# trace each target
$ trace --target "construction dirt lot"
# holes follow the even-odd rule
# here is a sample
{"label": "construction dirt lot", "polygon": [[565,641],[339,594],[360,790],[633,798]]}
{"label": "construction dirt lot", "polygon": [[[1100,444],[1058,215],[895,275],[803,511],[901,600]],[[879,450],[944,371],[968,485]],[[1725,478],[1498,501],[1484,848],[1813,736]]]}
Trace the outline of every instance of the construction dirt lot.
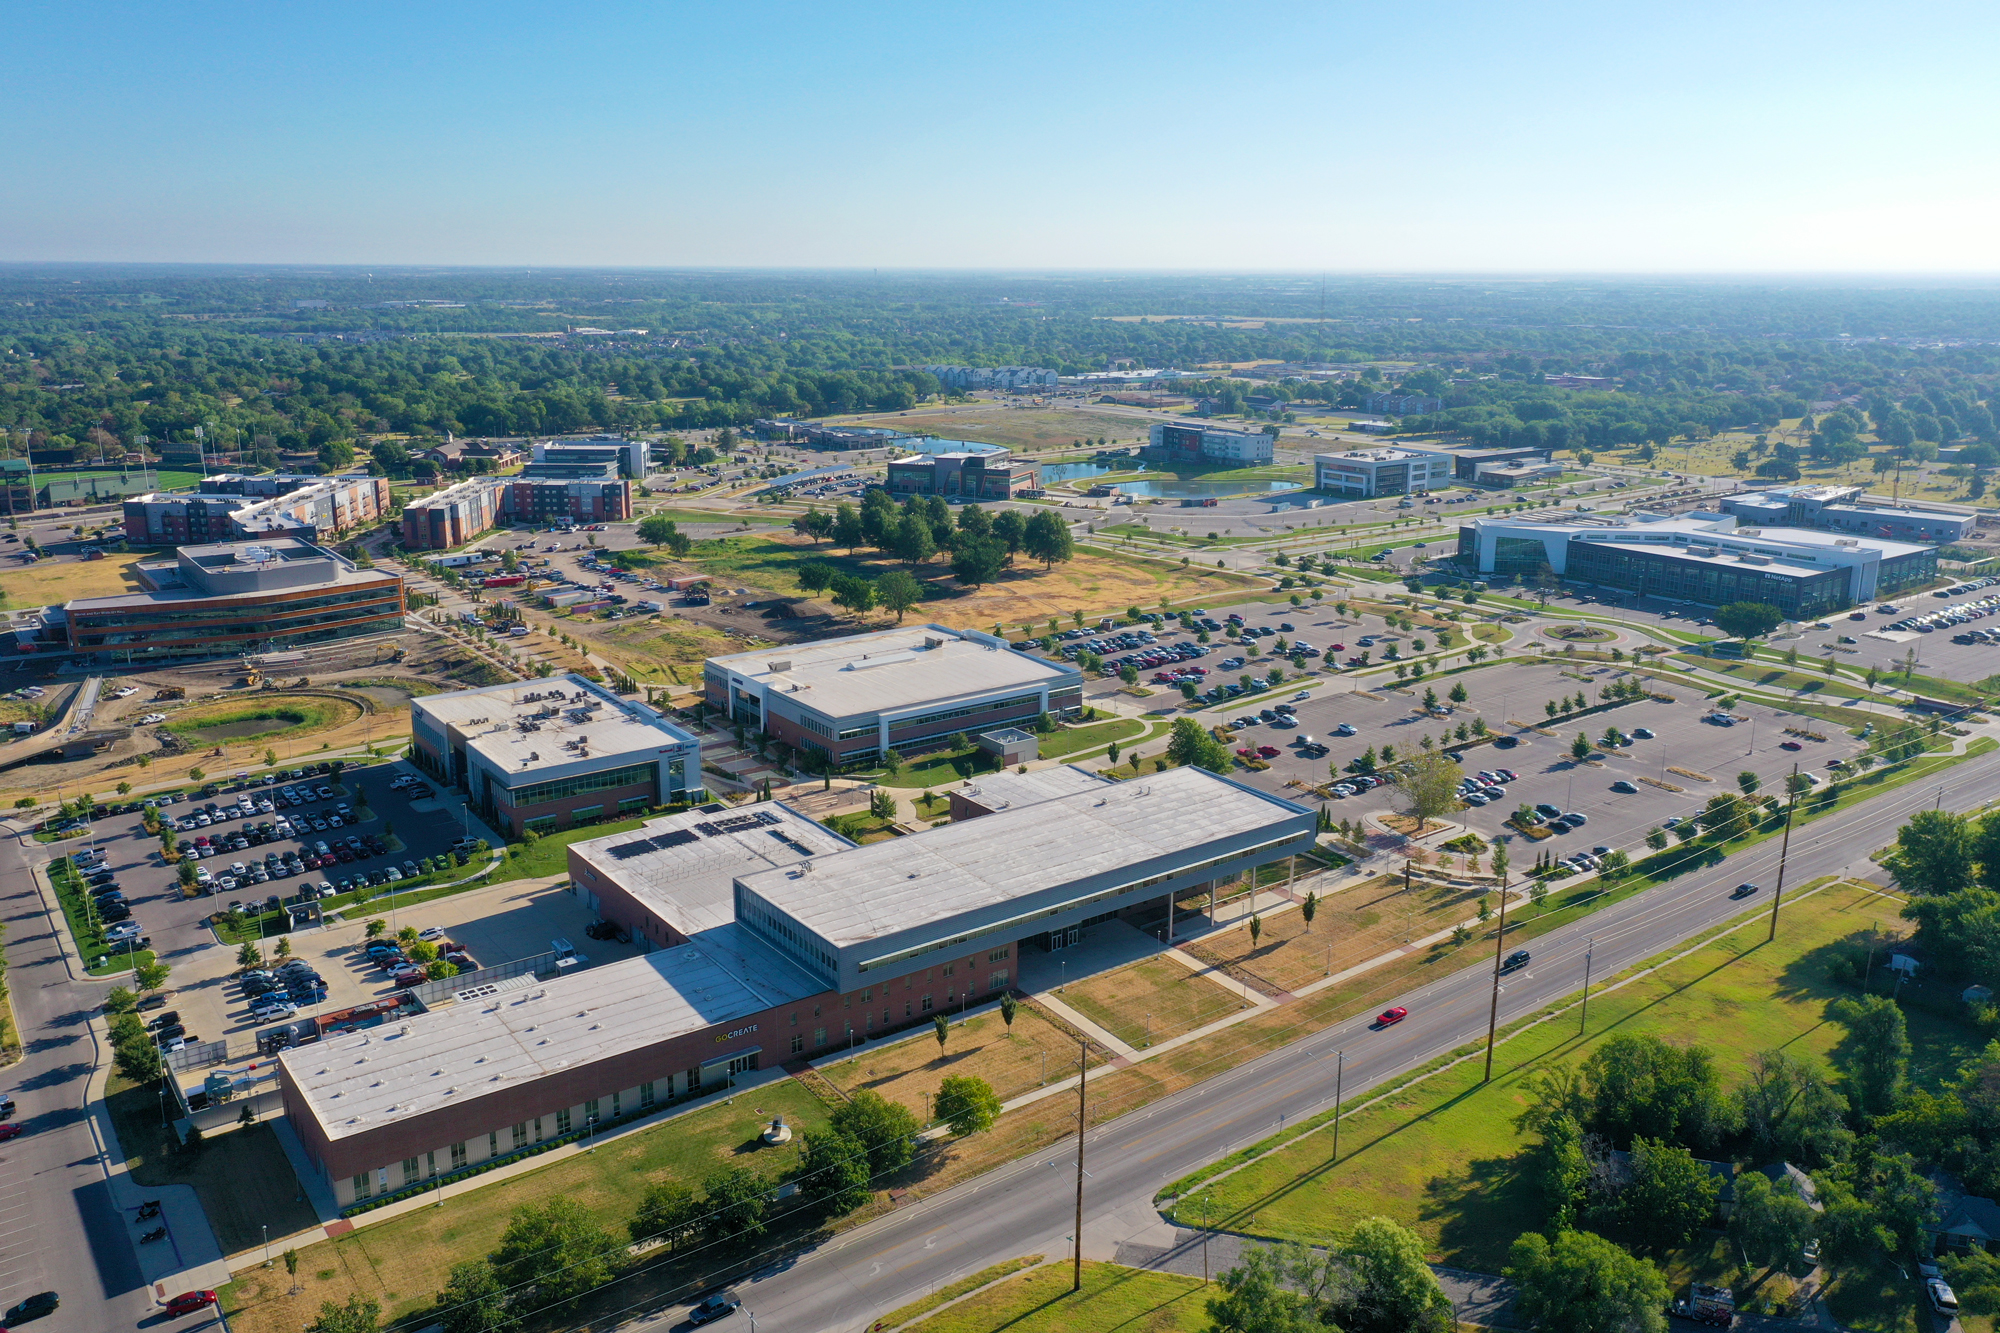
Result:
{"label": "construction dirt lot", "polygon": [[[437,634],[411,633],[313,653],[292,668],[278,668],[258,687],[242,685],[243,666],[232,661],[108,674],[92,725],[96,730],[130,732],[88,759],[26,764],[0,773],[0,805],[31,798],[45,804],[86,790],[106,798],[121,780],[144,792],[265,768],[268,750],[283,764],[372,745],[401,747],[409,739],[408,698],[500,679],[496,669],[465,648]],[[42,703],[59,701],[82,677],[34,675],[18,670],[0,674],[0,689],[38,682],[49,690]],[[19,752],[40,749],[47,741],[38,734],[0,744],[0,765]],[[161,723],[141,726],[140,718],[164,713]],[[159,699],[160,693],[184,690],[184,699]],[[128,685],[136,691],[121,699],[113,695]]]}

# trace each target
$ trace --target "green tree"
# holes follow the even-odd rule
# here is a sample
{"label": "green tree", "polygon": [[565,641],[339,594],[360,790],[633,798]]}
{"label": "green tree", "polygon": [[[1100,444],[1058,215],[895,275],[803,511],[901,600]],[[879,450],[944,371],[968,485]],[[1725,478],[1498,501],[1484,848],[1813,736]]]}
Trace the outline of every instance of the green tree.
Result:
{"label": "green tree", "polygon": [[1865,1116],[1884,1115],[1894,1108],[1904,1089],[1911,1047],[1905,1019],[1900,1007],[1888,996],[1868,995],[1857,998],[1841,997],[1828,1006],[1828,1015],[1847,1028],[1847,1034],[1829,1053],[1832,1064],[1841,1073],[1848,1097],[1855,1110]]}
{"label": "green tree", "polygon": [[1219,1274],[1216,1281],[1221,1294],[1208,1300],[1205,1307],[1214,1333],[1322,1333],[1327,1326],[1309,1298],[1292,1287],[1282,1247],[1255,1247],[1246,1251],[1240,1264]]}
{"label": "green tree", "polygon": [[1747,1078],[1734,1092],[1739,1117],[1759,1160],[1782,1160],[1813,1169],[1844,1157],[1853,1136],[1845,1125],[1846,1101],[1833,1087],[1817,1062],[1778,1049],[1759,1052],[1753,1059]]}
{"label": "green tree", "polygon": [[1051,568],[1054,563],[1070,561],[1074,553],[1073,541],[1068,527],[1057,513],[1048,509],[1040,509],[1027,520],[1024,549],[1032,558],[1042,560],[1046,568]]}
{"label": "green tree", "polygon": [[1347,1271],[1347,1281],[1331,1302],[1339,1327],[1349,1333],[1445,1333],[1456,1328],[1452,1305],[1425,1259],[1425,1243],[1414,1233],[1390,1219],[1377,1216],[1362,1220],[1338,1247],[1337,1254]]}
{"label": "green tree", "polygon": [[994,539],[972,539],[963,542],[953,555],[951,566],[954,579],[968,586],[978,587],[997,579],[1006,562],[1006,554],[1002,545]]}
{"label": "green tree", "polygon": [[946,1045],[949,1037],[949,1025],[947,1017],[943,1014],[934,1014],[933,1021],[934,1035],[941,1053]]}
{"label": "green tree", "polygon": [[636,535],[650,546],[665,547],[674,558],[684,558],[691,549],[691,539],[680,532],[676,522],[662,515],[652,514],[641,519],[635,526]]}
{"label": "green tree", "polygon": [[1583,1144],[1583,1131],[1573,1115],[1563,1113],[1551,1117],[1542,1128],[1543,1141],[1538,1150],[1540,1186],[1552,1229],[1559,1231],[1571,1229],[1583,1207],[1590,1176],[1590,1168]]}
{"label": "green tree", "polygon": [[1739,601],[1718,607],[1712,615],[1716,626],[1732,637],[1746,640],[1765,636],[1785,619],[1781,609],[1766,603],[1751,601]]}
{"label": "green tree", "polygon": [[556,1197],[542,1204],[528,1204],[515,1208],[490,1262],[502,1285],[514,1291],[514,1300],[532,1309],[573,1299],[610,1281],[624,1250],[587,1207],[572,1198]]}
{"label": "green tree", "polygon": [[1739,772],[1737,779],[1737,784],[1742,794],[1746,796],[1754,795],[1759,789],[1761,785],[1761,779],[1753,772],[1747,770]]}
{"label": "green tree", "polygon": [[1517,1311],[1531,1327],[1545,1333],[1665,1333],[1669,1286],[1657,1266],[1590,1232],[1568,1231],[1557,1234],[1554,1240],[1532,1232],[1515,1240],[1504,1273],[1517,1287]]}
{"label": "green tree", "polygon": [[703,1209],[692,1190],[678,1181],[667,1180],[656,1182],[647,1188],[633,1217],[628,1224],[628,1231],[634,1244],[655,1240],[673,1250],[694,1234]]}
{"label": "green tree", "polygon": [[166,985],[171,972],[170,966],[164,963],[155,961],[139,964],[134,970],[134,981],[141,992],[148,992],[160,990]]}
{"label": "green tree", "polygon": [[1731,793],[1722,793],[1710,798],[1697,818],[1703,829],[1717,839],[1726,841],[1742,836],[1749,831],[1749,808],[1739,795]]}
{"label": "green tree", "polygon": [[358,1294],[350,1296],[345,1304],[337,1304],[330,1300],[322,1301],[317,1318],[306,1329],[306,1333],[377,1333],[380,1327],[381,1306],[375,1300]]}
{"label": "green tree", "polygon": [[799,1192],[811,1206],[824,1218],[840,1217],[863,1206],[871,1199],[867,1153],[857,1139],[836,1129],[806,1130],[804,1152],[798,1171]]}
{"label": "green tree", "polygon": [[1018,1002],[1011,992],[1003,992],[999,1004],[1000,1013],[1011,1037],[1011,1030],[1019,1009]]}
{"label": "green tree", "polygon": [[1918,810],[1898,833],[1896,847],[1885,861],[1901,888],[1913,895],[1924,896],[1954,892],[1974,882],[1976,843],[1970,822],[1964,816],[1940,810]]}
{"label": "green tree", "polygon": [[1232,762],[1228,749],[1192,718],[1182,717],[1174,720],[1166,752],[1168,760],[1176,766],[1199,767],[1216,773],[1227,772]]}
{"label": "green tree", "polygon": [[1729,1110],[1711,1052],[1701,1045],[1678,1046],[1651,1035],[1618,1034],[1604,1041],[1584,1063],[1582,1072],[1591,1092],[1591,1108],[1584,1124],[1616,1145],[1645,1137],[1698,1149],[1716,1142],[1729,1122]]}
{"label": "green tree", "polygon": [[1641,1137],[1635,1138],[1631,1152],[1631,1179],[1618,1196],[1619,1217],[1628,1231],[1653,1248],[1663,1251],[1687,1243],[1698,1233],[1712,1214],[1721,1182],[1685,1148]]}
{"label": "green tree", "polygon": [[436,1315],[445,1333],[510,1333],[520,1327],[520,1321],[508,1308],[507,1293],[490,1259],[481,1258],[458,1263],[451,1268],[446,1286],[435,1295]]}
{"label": "green tree", "polygon": [[1729,1236],[1740,1248],[1750,1264],[1767,1270],[1791,1266],[1816,1233],[1818,1218],[1813,1208],[1798,1192],[1789,1176],[1781,1177],[1776,1184],[1756,1171],[1741,1172],[1735,1180],[1735,1204],[1727,1224]]}
{"label": "green tree", "polygon": [[893,540],[893,549],[898,558],[911,565],[921,564],[930,560],[937,553],[937,542],[928,518],[924,515],[908,511],[898,525]]}
{"label": "green tree", "polygon": [[991,1087],[983,1079],[966,1075],[953,1075],[942,1080],[934,1104],[934,1113],[937,1119],[949,1125],[955,1134],[964,1136],[990,1129],[1001,1111],[1001,1101]]}
{"label": "green tree", "polygon": [[1580,762],[1590,757],[1593,748],[1586,734],[1578,732],[1570,747],[1570,752],[1574,760]]}
{"label": "green tree", "polygon": [[766,1229],[765,1214],[772,1190],[768,1181],[747,1167],[737,1166],[722,1169],[710,1175],[703,1183],[703,1217],[700,1223],[703,1238],[713,1244],[753,1243],[762,1237]]}
{"label": "green tree", "polygon": [[899,624],[907,612],[918,604],[922,596],[922,587],[914,577],[902,570],[889,570],[875,578],[876,599],[883,608],[894,613]]}
{"label": "green tree", "polygon": [[898,1103],[892,1102],[870,1089],[862,1089],[831,1115],[830,1124],[860,1141],[868,1152],[872,1177],[880,1177],[899,1169],[909,1162],[914,1152],[914,1140],[920,1128],[913,1114]]}
{"label": "green tree", "polygon": [[1431,751],[1420,751],[1396,766],[1390,776],[1393,783],[1402,793],[1409,807],[1408,812],[1418,820],[1420,831],[1432,820],[1462,808],[1457,794],[1461,771],[1460,766],[1441,754]]}

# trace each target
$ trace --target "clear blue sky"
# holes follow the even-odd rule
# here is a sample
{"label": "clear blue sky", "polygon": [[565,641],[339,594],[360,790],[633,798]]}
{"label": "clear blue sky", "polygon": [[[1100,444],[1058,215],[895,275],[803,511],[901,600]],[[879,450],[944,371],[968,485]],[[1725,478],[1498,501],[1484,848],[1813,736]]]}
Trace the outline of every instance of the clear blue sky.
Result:
{"label": "clear blue sky", "polygon": [[1547,3],[881,4],[635,3],[16,3],[7,9],[0,259],[353,263],[1261,269],[1353,271],[1994,271],[2000,225],[2000,5],[1985,3]]}

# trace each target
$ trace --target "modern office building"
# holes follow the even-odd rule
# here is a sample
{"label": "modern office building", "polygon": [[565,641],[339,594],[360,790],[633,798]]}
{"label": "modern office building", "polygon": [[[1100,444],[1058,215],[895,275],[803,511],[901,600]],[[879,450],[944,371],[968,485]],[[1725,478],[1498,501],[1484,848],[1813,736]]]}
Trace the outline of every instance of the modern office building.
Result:
{"label": "modern office building", "polygon": [[412,699],[412,761],[439,780],[469,794],[471,806],[511,837],[530,829],[544,833],[703,797],[699,740],[645,704],[624,699],[581,676],[570,674]]}
{"label": "modern office building", "polygon": [[636,441],[617,436],[594,436],[582,438],[552,440],[533,444],[533,463],[597,462],[610,461],[616,465],[616,475],[635,480],[644,480],[649,470],[649,446],[643,441]]}
{"label": "modern office building", "polygon": [[1820,529],[1901,541],[1942,544],[1962,540],[1976,529],[1977,517],[1973,509],[1906,505],[1896,506],[1866,503],[1866,487],[1857,485],[1788,487],[1729,496],[1722,499],[1720,508],[1746,524]]}
{"label": "modern office building", "polygon": [[1443,404],[1440,398],[1426,395],[1379,392],[1367,396],[1363,404],[1365,410],[1390,415],[1424,414],[1441,410]]}
{"label": "modern office building", "polygon": [[293,538],[310,542],[337,535],[386,517],[392,501],[388,479],[361,475],[316,476],[292,474],[245,475],[227,474],[204,479],[193,493],[149,493],[128,498],[123,505],[123,523],[128,541],[135,545],[174,545]]}
{"label": "modern office building", "polygon": [[1735,517],[1674,518],[1640,513],[1632,516],[1582,517],[1559,521],[1482,517],[1460,527],[1458,560],[1471,573],[1529,577],[1544,569],[1568,580],[1707,605],[1753,600],[1775,606],[1791,619],[1811,618],[1929,583],[1937,577],[1935,549],[1881,538],[1846,537],[1817,530],[1738,527]]}
{"label": "modern office building", "polygon": [[1150,427],[1149,444],[1141,449],[1141,458],[1170,464],[1231,463],[1239,465],[1269,464],[1274,458],[1275,437],[1261,432],[1247,432],[1203,425],[1154,422]]}
{"label": "modern office building", "polygon": [[400,630],[405,609],[402,577],[384,569],[362,569],[338,554],[294,537],[254,543],[182,545],[172,560],[141,562],[134,567],[146,590],[117,596],[73,600],[64,605],[69,650],[106,663],[153,662],[284,650]]}
{"label": "modern office building", "polygon": [[1524,446],[1520,447],[1464,447],[1438,448],[1430,451],[1448,454],[1452,461],[1454,479],[1464,482],[1475,482],[1481,480],[1481,469],[1511,463],[1547,463],[1550,459],[1550,451],[1545,447]]}
{"label": "modern office building", "polygon": [[1319,489],[1344,498],[1368,498],[1426,492],[1448,488],[1452,483],[1455,463],[1445,451],[1398,447],[1318,454],[1314,455],[1315,485]]}
{"label": "modern office building", "polygon": [[875,762],[891,748],[906,756],[943,746],[956,734],[972,735],[1081,706],[1083,680],[1079,668],[1013,650],[1006,641],[978,631],[949,629],[931,624],[710,658],[703,667],[707,703],[754,734],[760,731],[801,751],[826,753],[838,767]]}
{"label": "modern office building", "polygon": [[428,1012],[402,1012],[370,1029],[327,1035],[279,1056],[281,1098],[304,1150],[344,1207],[481,1165],[677,1099],[723,1092],[742,1072],[837,1054],[843,1047],[997,997],[1019,982],[1022,950],[1065,950],[1114,920],[1171,940],[1176,901],[1307,849],[1315,838],[1315,812],[1198,769],[1184,768],[1118,784],[1083,774],[982,817],[861,848],[777,802],[693,810],[568,848],[572,891],[649,951],[642,956],[561,974],[528,974],[443,995]]}
{"label": "modern office building", "polygon": [[887,490],[896,495],[935,495],[981,501],[1007,500],[1019,492],[1040,489],[1040,465],[1036,462],[1013,459],[1007,449],[937,453],[890,461],[887,473]]}

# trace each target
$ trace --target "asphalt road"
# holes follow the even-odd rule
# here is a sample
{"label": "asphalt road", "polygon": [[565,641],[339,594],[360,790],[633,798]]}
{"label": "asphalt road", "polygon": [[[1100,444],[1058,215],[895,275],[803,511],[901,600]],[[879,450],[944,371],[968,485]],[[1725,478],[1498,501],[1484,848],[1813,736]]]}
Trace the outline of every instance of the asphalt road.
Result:
{"label": "asphalt road", "polygon": [[[153,1321],[157,1310],[136,1260],[133,1219],[115,1208],[105,1173],[106,1161],[83,1102],[92,1067],[109,1058],[86,1027],[86,1019],[101,1003],[103,986],[72,982],[57,942],[58,920],[46,914],[26,867],[43,858],[40,846],[8,836],[0,844],[0,899],[7,928],[8,981],[16,1019],[26,1039],[24,1058],[0,1078],[20,1106],[16,1119],[28,1132],[0,1147],[0,1309],[36,1292],[56,1290],[64,1303],[54,1315],[29,1325],[39,1333],[99,1332]],[[200,1328],[211,1322],[205,1317],[175,1322],[175,1330]]]}
{"label": "asphalt road", "polygon": [[[1486,962],[1380,1003],[1408,1005],[1411,1016],[1395,1027],[1373,1032],[1364,1014],[1092,1130],[1086,1142],[1085,1252],[1106,1252],[1153,1220],[1150,1201],[1163,1185],[1275,1129],[1326,1108],[1333,1096],[1335,1052],[1345,1050],[1345,1097],[1352,1098],[1486,1032],[1491,965]],[[1073,1217],[1074,1140],[930,1198],[735,1285],[767,1333],[826,1333],[864,1329],[883,1314],[953,1279],[1023,1253],[1065,1253]],[[1754,905],[1768,912],[1780,846],[1775,839],[1729,858],[1726,864],[1637,896],[1533,942],[1534,962],[1506,982],[1500,1004],[1502,1023],[1579,990],[1593,938],[1592,976],[1601,979],[1717,925],[1746,909],[1726,895],[1741,880],[1767,886]],[[1811,825],[1810,836],[1795,839],[1786,880],[1795,887],[1823,875],[1872,871],[1867,855],[1913,812],[1936,801],[1939,786],[1920,782]],[[1948,771],[1952,804],[1964,809],[2000,796],[2000,752],[1971,759]],[[678,1304],[641,1323],[662,1329],[684,1320],[687,1306]]]}

